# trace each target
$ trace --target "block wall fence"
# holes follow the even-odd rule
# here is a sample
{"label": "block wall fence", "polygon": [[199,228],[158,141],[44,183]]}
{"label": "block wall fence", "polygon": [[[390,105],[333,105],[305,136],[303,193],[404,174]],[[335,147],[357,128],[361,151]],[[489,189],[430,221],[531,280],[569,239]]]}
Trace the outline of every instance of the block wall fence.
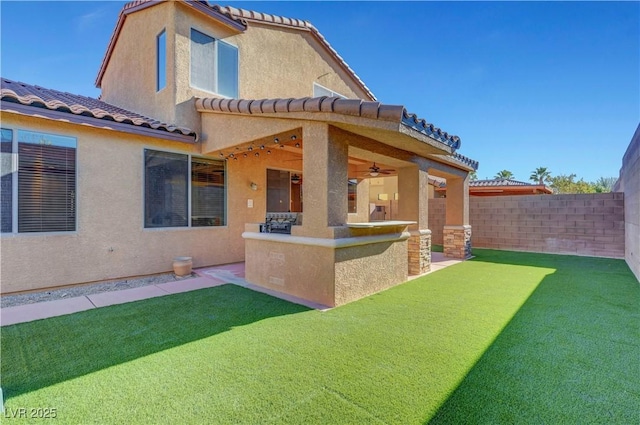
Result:
{"label": "block wall fence", "polygon": [[[624,258],[625,252],[624,193],[605,193],[600,194],[548,195],[503,196],[489,197],[470,197],[470,223],[472,227],[472,247],[605,257],[616,258]],[[429,199],[428,214],[433,244],[442,244],[445,213],[445,198]]]}
{"label": "block wall fence", "polygon": [[614,189],[624,193],[625,199],[625,259],[631,269],[640,282],[640,124],[636,130],[622,161],[622,167],[620,171],[620,177]]}

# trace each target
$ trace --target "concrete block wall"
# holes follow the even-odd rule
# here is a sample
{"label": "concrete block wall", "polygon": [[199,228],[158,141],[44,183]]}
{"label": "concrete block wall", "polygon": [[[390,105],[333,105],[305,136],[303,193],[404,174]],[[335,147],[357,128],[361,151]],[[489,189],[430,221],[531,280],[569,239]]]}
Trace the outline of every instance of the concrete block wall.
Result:
{"label": "concrete block wall", "polygon": [[[620,193],[597,194],[477,197],[470,198],[470,223],[472,227],[472,246],[477,247],[538,252],[571,254],[619,258],[624,258],[625,237],[624,232],[624,195]],[[429,199],[429,226],[432,231],[432,242],[439,245],[443,239],[437,239],[439,234],[434,227],[440,227],[440,220],[444,221],[444,206],[441,210],[438,204],[443,200]]]}
{"label": "concrete block wall", "polygon": [[625,259],[631,269],[640,282],[640,124],[636,130],[622,161],[622,167],[620,171],[620,177],[616,185],[615,189],[624,193],[625,201]]}

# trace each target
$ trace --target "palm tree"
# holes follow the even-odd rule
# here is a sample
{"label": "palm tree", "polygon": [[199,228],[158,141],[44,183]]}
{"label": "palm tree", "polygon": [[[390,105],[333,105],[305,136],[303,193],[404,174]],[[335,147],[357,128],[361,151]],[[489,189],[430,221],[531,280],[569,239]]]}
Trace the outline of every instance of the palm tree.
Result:
{"label": "palm tree", "polygon": [[512,179],[514,176],[512,172],[508,170],[503,170],[499,172],[498,172],[494,178],[497,179]]}
{"label": "palm tree", "polygon": [[614,186],[617,181],[617,177],[600,177],[593,185],[595,186],[596,192],[601,193],[607,193],[612,191]]}
{"label": "palm tree", "polygon": [[546,181],[547,182],[551,182],[551,172],[545,167],[538,167],[532,172],[530,176],[530,180],[540,184],[540,185],[544,185]]}

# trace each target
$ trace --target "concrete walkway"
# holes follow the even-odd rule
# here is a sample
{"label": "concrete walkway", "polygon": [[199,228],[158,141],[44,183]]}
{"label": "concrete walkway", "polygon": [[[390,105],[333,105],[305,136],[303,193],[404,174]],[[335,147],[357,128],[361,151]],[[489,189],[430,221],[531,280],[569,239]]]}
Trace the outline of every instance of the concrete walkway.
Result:
{"label": "concrete walkway", "polygon": [[[328,307],[285,294],[270,290],[248,283],[244,278],[245,263],[236,263],[225,265],[193,270],[198,277],[122,290],[99,293],[66,299],[36,303],[4,308],[0,312],[0,326],[5,326],[79,312],[96,308],[119,304],[218,286],[230,283],[273,296],[294,303],[306,306],[313,309],[326,310]],[[461,262],[462,261],[445,258],[443,254],[434,252],[432,258],[431,273]],[[410,281],[421,276],[411,276]]]}

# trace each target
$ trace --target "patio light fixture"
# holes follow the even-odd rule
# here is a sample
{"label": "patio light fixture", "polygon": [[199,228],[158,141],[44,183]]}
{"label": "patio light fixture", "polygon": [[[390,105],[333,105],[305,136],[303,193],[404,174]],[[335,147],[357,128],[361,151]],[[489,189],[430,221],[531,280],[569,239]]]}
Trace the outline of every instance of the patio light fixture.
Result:
{"label": "patio light fixture", "polygon": [[251,190],[256,191],[257,191],[258,187],[258,186],[255,182],[251,182],[250,185]]}

